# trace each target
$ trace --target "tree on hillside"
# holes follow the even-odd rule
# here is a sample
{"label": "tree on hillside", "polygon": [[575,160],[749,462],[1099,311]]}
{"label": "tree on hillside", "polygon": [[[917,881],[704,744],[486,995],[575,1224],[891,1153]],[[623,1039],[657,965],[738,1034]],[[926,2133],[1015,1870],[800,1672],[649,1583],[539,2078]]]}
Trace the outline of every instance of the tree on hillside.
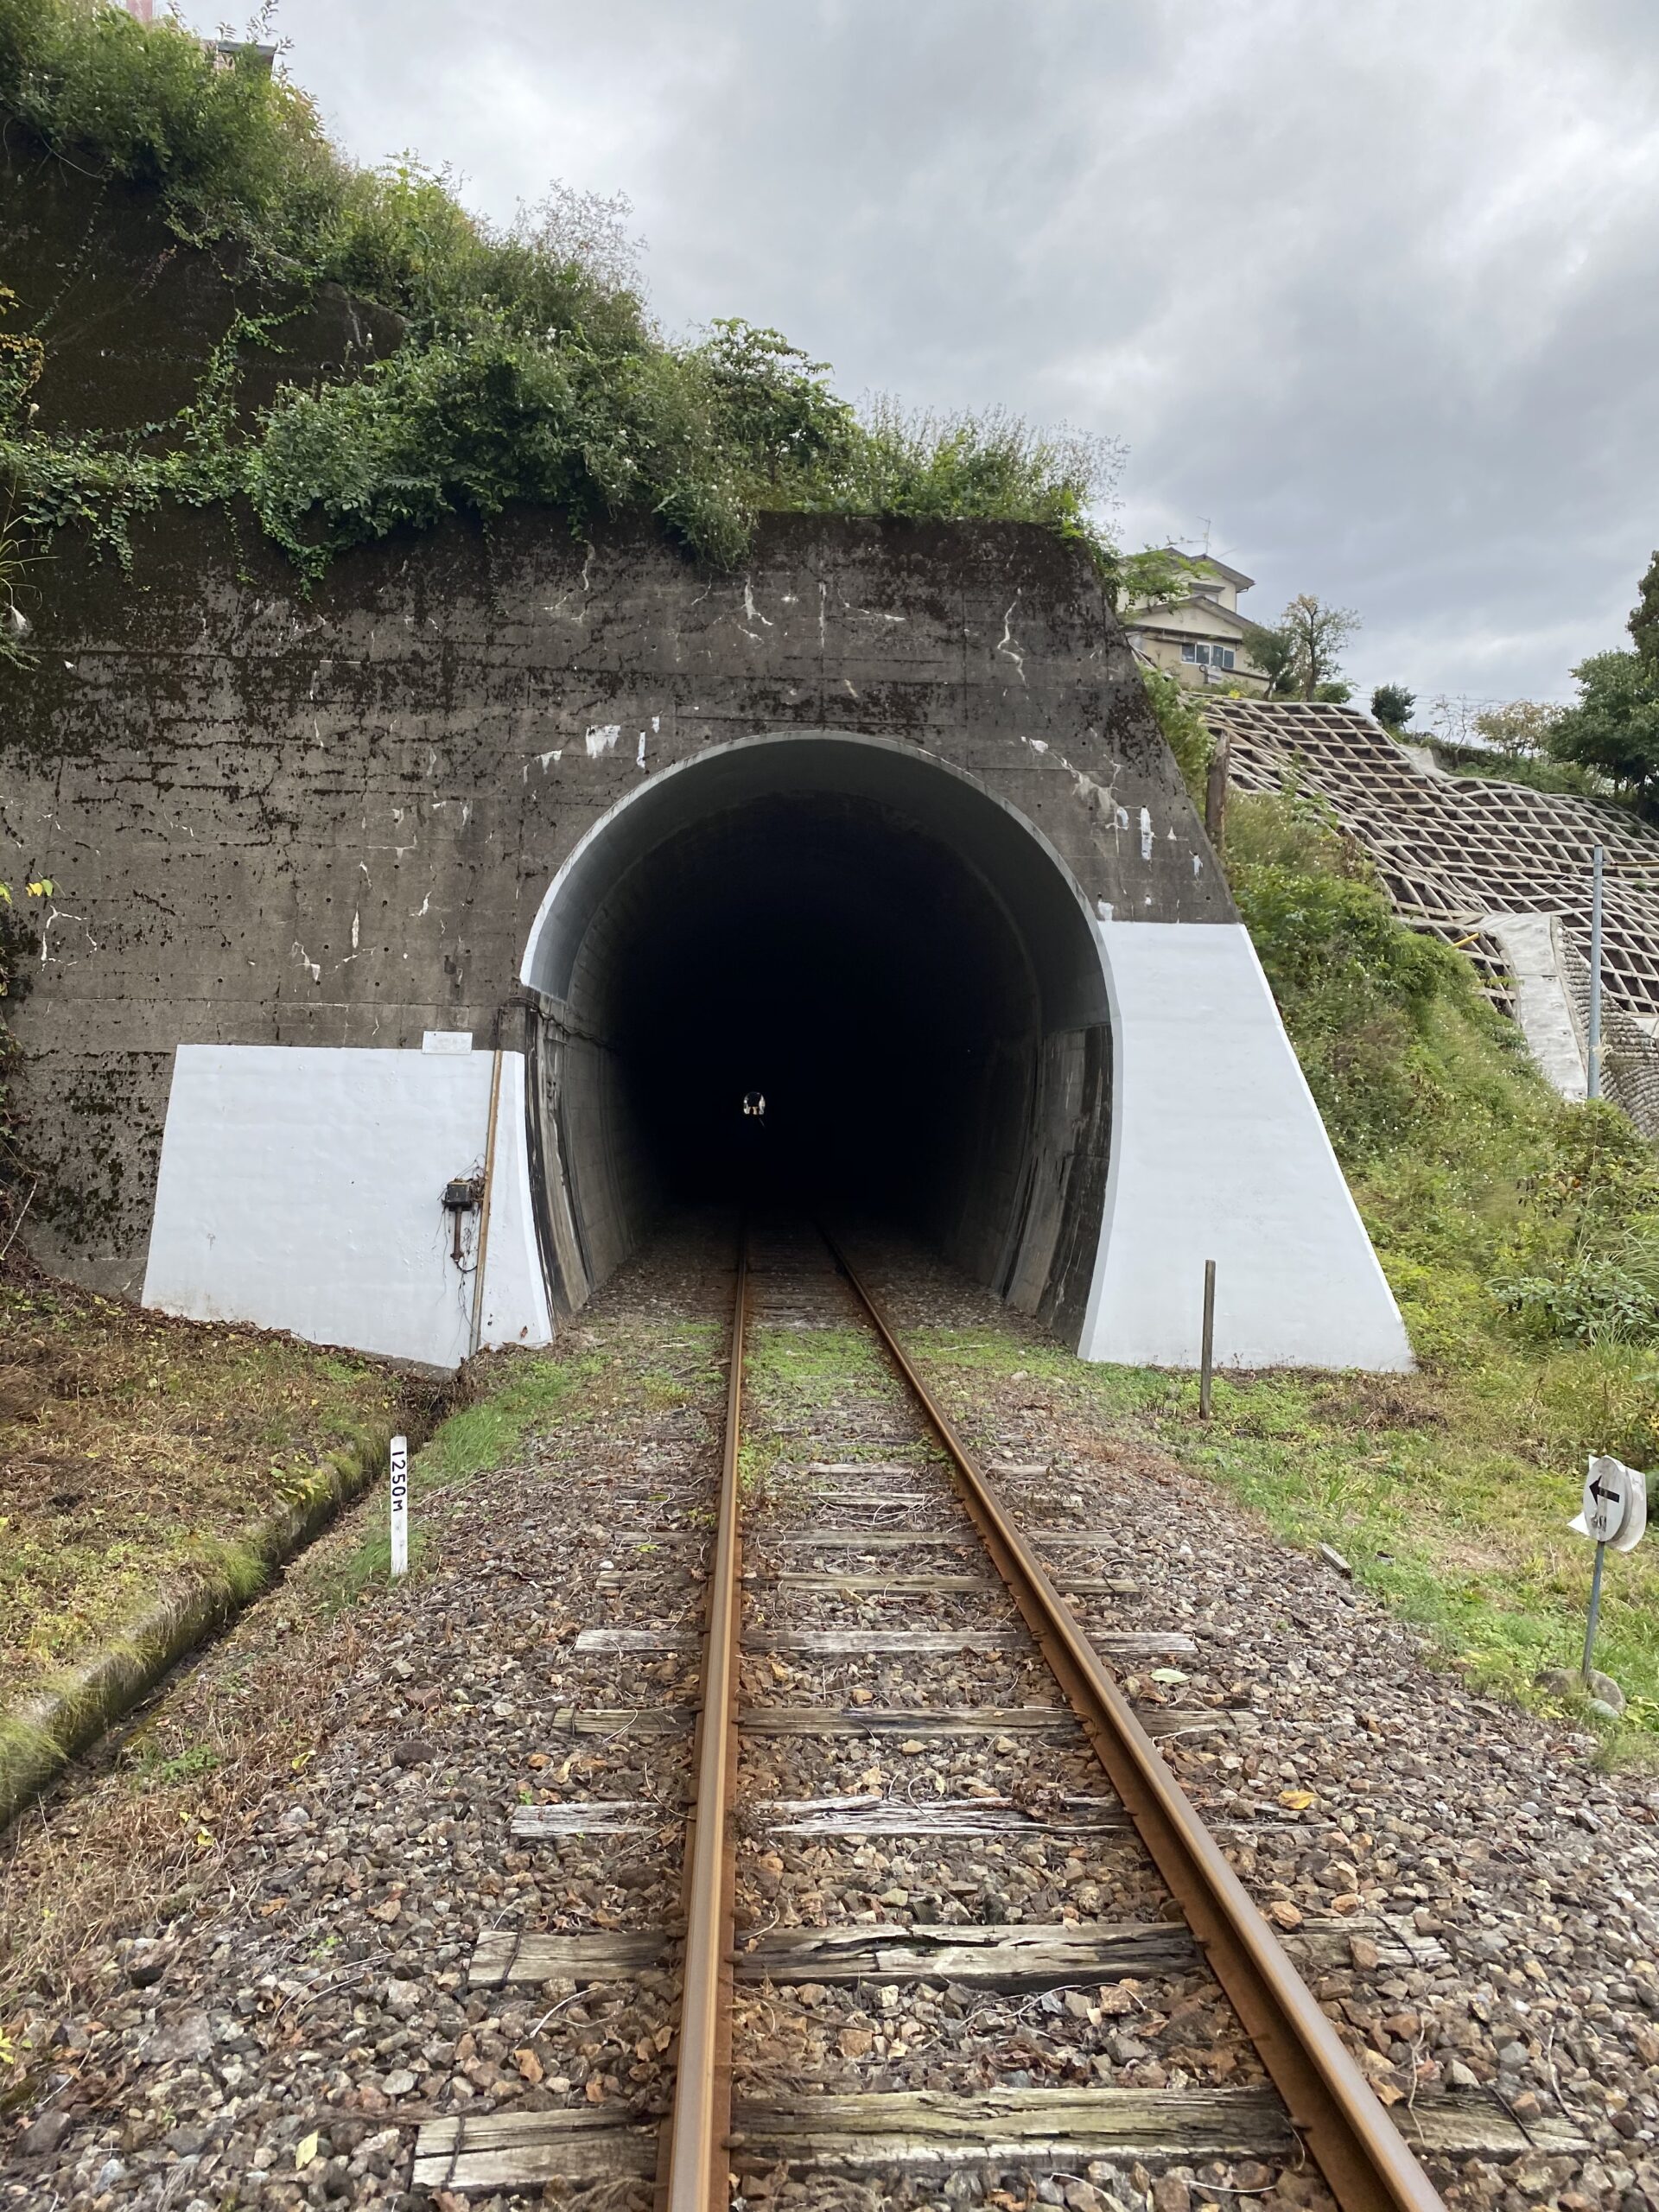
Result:
{"label": "tree on hillside", "polygon": [[1627,620],[1635,650],[1612,650],[1590,657],[1573,671],[1580,692],[1578,702],[1558,715],[1548,730],[1548,750],[1555,756],[1599,772],[1635,798],[1644,812],[1659,812],[1659,555],[1656,551],[1641,582],[1639,601]]}
{"label": "tree on hillside", "polygon": [[1577,703],[1561,713],[1550,732],[1549,747],[1554,756],[1602,772],[1618,787],[1630,792],[1646,810],[1659,806],[1659,658],[1649,659],[1637,652],[1615,650],[1590,657],[1573,671],[1581,694]]}
{"label": "tree on hillside", "polygon": [[1403,729],[1408,726],[1415,704],[1415,694],[1398,683],[1387,683],[1376,687],[1371,695],[1370,711],[1376,720],[1390,729]]}
{"label": "tree on hillside", "polygon": [[1340,680],[1340,658],[1344,647],[1362,626],[1355,611],[1330,606],[1313,594],[1304,593],[1294,597],[1286,607],[1277,628],[1289,641],[1294,693],[1310,702],[1325,695],[1321,688]]}
{"label": "tree on hillside", "polygon": [[1638,655],[1644,660],[1659,664],[1659,550],[1656,550],[1639,586],[1639,602],[1629,617],[1628,626]]}
{"label": "tree on hillside", "polygon": [[1249,643],[1249,656],[1268,679],[1268,692],[1270,696],[1294,696],[1297,691],[1293,642],[1287,633],[1281,628],[1261,627],[1255,632]]}
{"label": "tree on hillside", "polygon": [[1497,750],[1513,756],[1541,758],[1551,753],[1554,733],[1563,710],[1555,703],[1521,699],[1482,709],[1473,715],[1472,732]]}

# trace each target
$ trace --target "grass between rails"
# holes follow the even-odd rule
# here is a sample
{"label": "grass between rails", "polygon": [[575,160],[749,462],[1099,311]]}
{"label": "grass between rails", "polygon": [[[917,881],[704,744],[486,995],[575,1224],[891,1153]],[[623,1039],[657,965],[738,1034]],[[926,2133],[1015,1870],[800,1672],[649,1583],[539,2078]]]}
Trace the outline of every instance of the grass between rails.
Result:
{"label": "grass between rails", "polygon": [[257,1329],[177,1321],[19,1270],[0,1280],[0,1704],[105,1638],[114,1625],[164,1586],[176,1586],[197,1572],[236,1568],[238,1541],[248,1523],[302,1492],[321,1460],[385,1424],[415,1384],[385,1363],[326,1351]]}
{"label": "grass between rails", "polygon": [[[873,1402],[899,1411],[907,1404],[906,1390],[879,1347],[862,1326],[804,1330],[751,1324],[747,1341],[746,1414],[739,1470],[745,1492],[752,1496],[773,1485],[775,1471],[791,1452],[802,1418],[825,1424],[853,1409],[867,1414]],[[924,1446],[847,1443],[836,1449],[849,1462],[867,1458],[887,1464],[925,1456]]]}

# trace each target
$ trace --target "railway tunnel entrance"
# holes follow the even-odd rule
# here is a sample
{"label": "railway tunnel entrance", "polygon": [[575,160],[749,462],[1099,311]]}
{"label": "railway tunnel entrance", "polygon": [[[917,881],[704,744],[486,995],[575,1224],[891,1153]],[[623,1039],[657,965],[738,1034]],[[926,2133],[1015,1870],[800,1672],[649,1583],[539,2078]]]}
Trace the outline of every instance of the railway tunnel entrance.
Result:
{"label": "railway tunnel entrance", "polygon": [[[890,741],[822,733],[737,741],[645,781],[588,833],[561,871],[535,920],[522,974],[535,1008],[531,1146],[544,1259],[559,1303],[577,1306],[640,1240],[664,1202],[759,1193],[900,1222],[1007,1299],[1077,1339],[1099,1240],[1111,1124],[1111,1034],[1099,945],[1075,880],[1031,825],[967,774]],[[757,1091],[766,1101],[764,1123],[741,1108]]]}

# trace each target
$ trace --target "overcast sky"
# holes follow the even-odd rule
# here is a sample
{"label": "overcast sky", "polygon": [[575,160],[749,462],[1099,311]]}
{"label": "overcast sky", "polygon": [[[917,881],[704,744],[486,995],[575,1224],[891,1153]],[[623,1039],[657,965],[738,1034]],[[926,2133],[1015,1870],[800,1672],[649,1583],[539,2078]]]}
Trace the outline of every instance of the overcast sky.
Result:
{"label": "overcast sky", "polygon": [[1643,0],[1248,0],[1179,9],[1170,0],[280,0],[289,67],[349,151],[366,162],[406,148],[458,171],[468,204],[503,219],[554,179],[632,200],[652,305],[671,332],[727,314],[775,326],[835,367],[837,387],[947,409],[995,404],[1125,439],[1122,536],[1204,543],[1258,580],[1245,610],[1271,621],[1291,594],[1308,589],[1360,612],[1351,677],[1487,697],[1570,696],[1573,661],[1616,644],[1659,526],[1659,15]]}

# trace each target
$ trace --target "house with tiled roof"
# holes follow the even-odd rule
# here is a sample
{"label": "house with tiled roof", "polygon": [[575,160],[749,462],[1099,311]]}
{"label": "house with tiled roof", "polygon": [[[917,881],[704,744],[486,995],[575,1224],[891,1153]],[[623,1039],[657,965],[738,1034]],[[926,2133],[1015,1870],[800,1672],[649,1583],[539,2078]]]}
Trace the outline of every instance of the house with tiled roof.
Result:
{"label": "house with tiled roof", "polygon": [[1253,696],[1266,693],[1269,679],[1251,658],[1251,645],[1262,627],[1238,611],[1238,597],[1253,587],[1254,579],[1210,555],[1193,557],[1182,590],[1164,601],[1129,602],[1122,615],[1130,646],[1143,662],[1174,676],[1183,684],[1199,689],[1234,689]]}

